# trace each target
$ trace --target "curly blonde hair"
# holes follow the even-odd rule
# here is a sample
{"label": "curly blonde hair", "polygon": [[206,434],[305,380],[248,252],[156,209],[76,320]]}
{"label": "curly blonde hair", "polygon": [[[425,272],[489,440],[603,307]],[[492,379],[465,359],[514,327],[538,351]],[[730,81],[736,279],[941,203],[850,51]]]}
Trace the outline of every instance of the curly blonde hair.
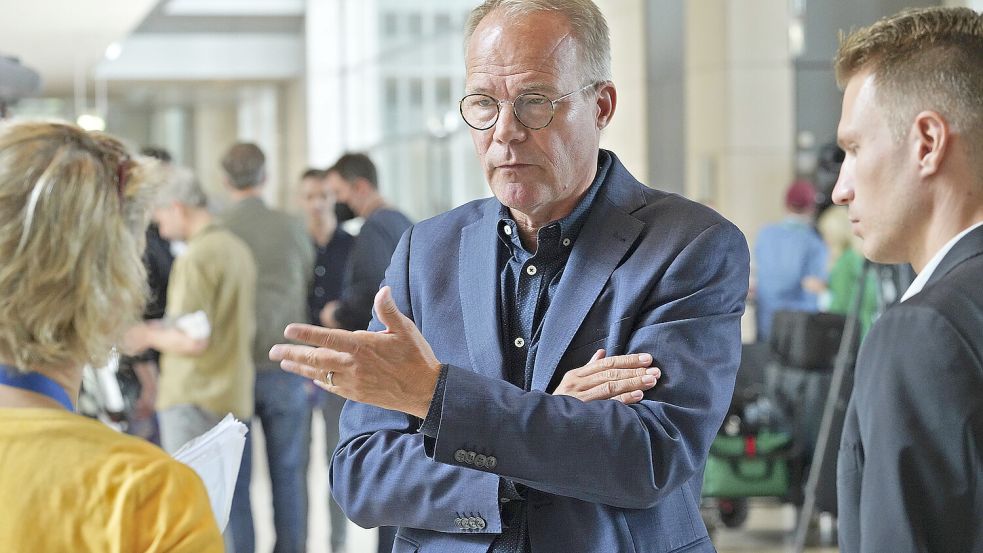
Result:
{"label": "curly blonde hair", "polygon": [[0,359],[25,371],[38,368],[65,369],[87,363],[102,364],[124,328],[136,321],[146,299],[146,276],[141,258],[148,219],[153,163],[145,159],[134,160],[120,142],[105,134],[88,132],[68,124],[45,122],[0,123]]}

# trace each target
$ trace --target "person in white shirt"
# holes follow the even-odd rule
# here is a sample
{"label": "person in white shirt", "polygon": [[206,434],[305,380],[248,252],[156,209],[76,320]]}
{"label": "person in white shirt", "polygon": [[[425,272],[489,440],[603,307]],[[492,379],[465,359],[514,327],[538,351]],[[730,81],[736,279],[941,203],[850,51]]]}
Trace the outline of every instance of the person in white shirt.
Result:
{"label": "person in white shirt", "polygon": [[837,80],[845,89],[838,141],[847,154],[832,196],[836,204],[847,205],[854,232],[863,239],[863,254],[872,261],[891,264],[910,263],[919,275],[900,303],[886,311],[871,329],[859,352],[853,398],[848,407],[838,460],[840,547],[843,552],[933,552],[960,553],[983,552],[983,377],[983,155],[983,32],[983,15],[966,8],[929,8],[905,11],[855,32],[842,42],[836,60]]}

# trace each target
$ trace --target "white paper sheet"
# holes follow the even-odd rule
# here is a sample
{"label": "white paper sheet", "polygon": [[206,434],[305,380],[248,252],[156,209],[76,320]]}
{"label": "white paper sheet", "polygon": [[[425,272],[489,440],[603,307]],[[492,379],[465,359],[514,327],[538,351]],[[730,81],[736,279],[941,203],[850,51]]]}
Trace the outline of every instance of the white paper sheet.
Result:
{"label": "white paper sheet", "polygon": [[228,414],[221,422],[204,434],[191,440],[174,453],[173,457],[194,469],[203,481],[207,489],[212,509],[220,530],[224,531],[230,516],[231,504],[248,429],[244,424],[234,418],[233,414]]}

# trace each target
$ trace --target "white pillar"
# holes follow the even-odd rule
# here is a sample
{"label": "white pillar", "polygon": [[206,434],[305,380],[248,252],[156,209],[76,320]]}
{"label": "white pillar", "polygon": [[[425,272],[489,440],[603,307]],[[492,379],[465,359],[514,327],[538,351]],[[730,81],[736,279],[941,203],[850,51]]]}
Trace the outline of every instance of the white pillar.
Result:
{"label": "white pillar", "polygon": [[649,172],[648,158],[649,136],[647,125],[648,117],[645,0],[595,0],[610,26],[613,80],[618,90],[618,103],[613,120],[602,136],[601,147],[612,150],[633,174],[643,181],[647,180]]}
{"label": "white pillar", "polygon": [[341,77],[346,24],[343,20],[343,0],[308,0],[306,20],[306,62],[307,114],[308,118],[307,133],[307,155],[310,165],[325,167],[334,162],[344,151],[348,110],[342,93],[343,81]]}
{"label": "white pillar", "polygon": [[282,170],[280,130],[279,97],[276,85],[267,84],[243,87],[239,90],[237,112],[237,135],[239,141],[253,142],[262,149],[266,157],[267,180],[263,194],[264,198],[269,205],[279,206],[282,189],[288,185]]}

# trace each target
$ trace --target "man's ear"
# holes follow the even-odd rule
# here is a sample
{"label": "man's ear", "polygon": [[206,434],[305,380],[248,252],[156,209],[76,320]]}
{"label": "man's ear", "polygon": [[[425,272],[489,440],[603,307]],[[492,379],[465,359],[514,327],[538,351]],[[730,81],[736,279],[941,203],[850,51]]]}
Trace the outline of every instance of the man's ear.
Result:
{"label": "man's ear", "polygon": [[609,125],[615,111],[617,102],[617,93],[616,88],[611,81],[605,81],[597,85],[597,115],[596,117],[598,130],[602,130]]}
{"label": "man's ear", "polygon": [[923,177],[932,176],[939,171],[949,152],[951,141],[951,129],[949,124],[943,116],[935,111],[923,111],[916,115],[911,131],[912,145],[915,151],[916,158],[919,164],[919,174]]}

